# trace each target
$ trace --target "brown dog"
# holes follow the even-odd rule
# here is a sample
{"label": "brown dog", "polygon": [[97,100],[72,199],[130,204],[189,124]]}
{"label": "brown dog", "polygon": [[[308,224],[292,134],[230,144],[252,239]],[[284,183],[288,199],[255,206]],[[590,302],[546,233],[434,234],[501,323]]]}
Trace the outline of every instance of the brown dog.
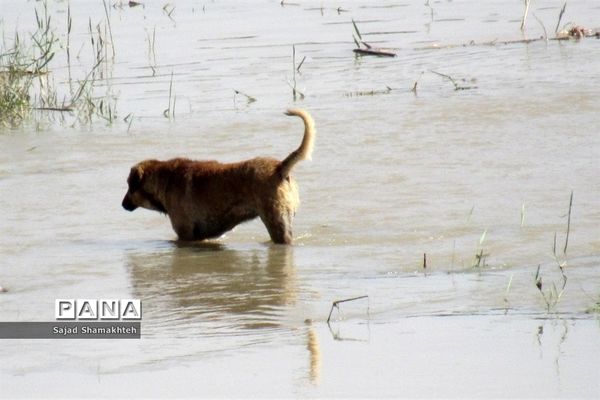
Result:
{"label": "brown dog", "polygon": [[179,157],[167,161],[145,160],[132,167],[127,181],[129,187],[121,205],[130,212],[140,207],[161,212],[169,216],[173,228],[181,240],[200,240],[219,237],[240,223],[259,217],[265,225],[273,242],[288,245],[292,242],[292,220],[299,202],[298,186],[290,174],[295,164],[304,159],[310,159],[313,147],[315,132],[313,119],[305,110],[291,109],[285,114],[302,118],[305,128],[301,146],[282,161],[270,158],[257,158],[236,163],[223,164],[216,161],[194,161]]}

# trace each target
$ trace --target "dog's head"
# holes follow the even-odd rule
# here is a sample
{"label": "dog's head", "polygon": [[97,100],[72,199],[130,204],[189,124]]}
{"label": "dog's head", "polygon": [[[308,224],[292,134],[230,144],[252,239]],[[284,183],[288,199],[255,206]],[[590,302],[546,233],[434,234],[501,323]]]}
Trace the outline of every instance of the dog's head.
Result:
{"label": "dog's head", "polygon": [[139,207],[166,213],[167,212],[163,204],[158,198],[157,183],[153,176],[155,172],[152,167],[158,161],[151,160],[141,162],[132,167],[127,181],[128,185],[128,190],[123,199],[122,204],[123,208],[129,211],[132,211]]}

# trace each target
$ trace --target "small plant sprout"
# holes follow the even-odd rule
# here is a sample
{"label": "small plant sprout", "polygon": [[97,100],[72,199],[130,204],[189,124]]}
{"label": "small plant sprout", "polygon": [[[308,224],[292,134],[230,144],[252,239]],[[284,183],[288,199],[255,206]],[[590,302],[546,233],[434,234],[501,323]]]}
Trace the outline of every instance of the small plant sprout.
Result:
{"label": "small plant sprout", "polygon": [[485,241],[487,233],[487,229],[485,229],[480,238],[478,247],[476,255],[472,266],[476,268],[484,267],[486,264],[486,260],[489,255],[489,254],[484,253],[484,250],[483,245]]}
{"label": "small plant sprout", "polygon": [[418,82],[423,75],[424,74],[424,70],[423,72],[422,70],[419,76],[415,81],[412,87],[411,88],[411,93],[412,91],[414,95],[417,96],[417,90]]}
{"label": "small plant sprout", "polygon": [[173,70],[171,73],[171,77],[170,81],[169,90],[168,108],[163,111],[163,115],[164,117],[169,119],[170,120],[175,117],[175,110],[176,96],[173,96],[173,91],[172,93],[173,85]]}
{"label": "small plant sprout", "polygon": [[507,311],[509,307],[509,302],[508,298],[510,290],[514,276],[514,274],[511,274],[509,281],[505,290],[504,299],[505,307]]}
{"label": "small plant sprout", "polygon": [[562,251],[562,256],[557,250],[557,233],[554,234],[553,247],[553,255],[561,275],[560,290],[554,281],[548,290],[544,293],[542,282],[542,277],[540,273],[541,266],[539,264],[535,276],[535,283],[537,288],[540,292],[546,304],[548,313],[558,304],[565,291],[568,279],[565,270],[568,265],[567,260],[567,251],[569,240],[571,222],[571,218],[573,202],[573,190],[570,196],[569,207],[567,215],[567,225],[564,245]]}
{"label": "small plant sprout", "polygon": [[292,59],[293,81],[293,85],[287,84],[291,86],[293,95],[293,99],[295,102],[299,94],[300,99],[304,99],[304,94],[297,89],[297,84],[296,73],[299,73],[301,68],[306,58],[305,56],[297,66],[296,63],[296,53],[295,44],[292,47]]}

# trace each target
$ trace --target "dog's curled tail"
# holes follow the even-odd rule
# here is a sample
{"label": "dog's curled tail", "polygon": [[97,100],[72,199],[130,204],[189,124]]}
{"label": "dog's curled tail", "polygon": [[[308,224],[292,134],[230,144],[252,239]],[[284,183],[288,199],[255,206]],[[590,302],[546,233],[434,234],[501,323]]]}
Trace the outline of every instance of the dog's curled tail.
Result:
{"label": "dog's curled tail", "polygon": [[286,179],[289,175],[293,167],[300,161],[306,159],[310,161],[314,145],[315,130],[313,119],[307,111],[300,109],[289,109],[284,113],[289,116],[298,116],[303,120],[305,128],[303,139],[301,145],[286,158],[282,162],[279,170],[282,178]]}

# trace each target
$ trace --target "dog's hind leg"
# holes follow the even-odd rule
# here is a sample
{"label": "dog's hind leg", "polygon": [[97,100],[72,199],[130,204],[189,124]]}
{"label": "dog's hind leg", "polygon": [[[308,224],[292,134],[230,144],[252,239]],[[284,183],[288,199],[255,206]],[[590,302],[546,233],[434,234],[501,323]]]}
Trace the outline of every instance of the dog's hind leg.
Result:
{"label": "dog's hind leg", "polygon": [[273,209],[261,214],[261,219],[266,227],[273,242],[277,244],[291,244],[293,239],[292,230],[292,213],[283,210]]}

